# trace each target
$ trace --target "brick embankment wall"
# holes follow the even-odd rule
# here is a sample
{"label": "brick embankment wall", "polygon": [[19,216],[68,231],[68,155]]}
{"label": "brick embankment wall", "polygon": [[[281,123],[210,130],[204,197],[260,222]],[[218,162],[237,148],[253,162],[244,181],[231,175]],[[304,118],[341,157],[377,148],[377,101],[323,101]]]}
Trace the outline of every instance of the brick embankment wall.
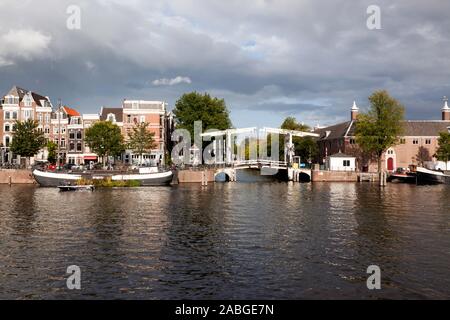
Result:
{"label": "brick embankment wall", "polygon": [[179,171],[178,172],[178,182],[181,183],[202,183],[203,172],[207,171],[206,172],[206,177],[208,182],[213,182],[215,181],[214,176],[214,170],[200,170],[196,171],[192,170],[181,170]]}
{"label": "brick embankment wall", "polygon": [[334,171],[319,171],[314,170],[312,173],[312,182],[359,182],[358,175],[365,175],[365,178],[372,177],[374,178],[370,180],[376,181],[378,180],[377,174],[361,173],[356,172]]}
{"label": "brick embankment wall", "polygon": [[35,181],[32,176],[32,172],[29,170],[17,170],[5,169],[1,169],[0,172],[0,184],[10,184],[8,183],[17,184],[33,184],[36,182]]}

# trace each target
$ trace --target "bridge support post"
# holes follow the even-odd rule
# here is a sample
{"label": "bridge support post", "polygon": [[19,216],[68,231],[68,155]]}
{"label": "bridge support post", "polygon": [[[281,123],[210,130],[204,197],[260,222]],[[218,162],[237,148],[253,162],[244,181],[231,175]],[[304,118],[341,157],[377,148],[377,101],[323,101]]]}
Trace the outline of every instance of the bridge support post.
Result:
{"label": "bridge support post", "polygon": [[226,133],[226,142],[225,140],[226,148],[226,164],[228,165],[232,164],[232,143],[231,134],[228,130]]}

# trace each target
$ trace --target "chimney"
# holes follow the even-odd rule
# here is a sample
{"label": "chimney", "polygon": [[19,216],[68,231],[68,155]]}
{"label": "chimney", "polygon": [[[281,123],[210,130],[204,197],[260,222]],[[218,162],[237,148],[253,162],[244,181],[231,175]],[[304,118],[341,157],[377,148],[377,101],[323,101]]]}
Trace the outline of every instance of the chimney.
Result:
{"label": "chimney", "polygon": [[357,120],[357,117],[359,113],[359,108],[357,106],[355,101],[354,100],[353,105],[351,109],[351,119],[352,121]]}
{"label": "chimney", "polygon": [[444,97],[444,107],[442,109],[442,120],[445,121],[450,121],[450,109],[448,105],[448,101],[447,97]]}

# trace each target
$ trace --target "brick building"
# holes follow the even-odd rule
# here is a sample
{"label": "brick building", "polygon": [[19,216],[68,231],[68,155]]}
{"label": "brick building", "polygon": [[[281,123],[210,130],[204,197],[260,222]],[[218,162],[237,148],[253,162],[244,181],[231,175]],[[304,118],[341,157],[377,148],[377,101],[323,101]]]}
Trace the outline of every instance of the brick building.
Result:
{"label": "brick building", "polygon": [[[383,170],[394,171],[398,168],[406,168],[410,165],[422,165],[425,163],[434,162],[437,160],[433,157],[438,147],[439,132],[448,132],[450,129],[450,109],[446,100],[441,110],[441,120],[406,120],[402,122],[403,126],[403,135],[400,139],[398,144],[387,150],[382,159]],[[355,131],[359,109],[354,102],[350,112],[350,120],[342,123],[315,130],[321,136],[318,140],[319,151],[318,162],[324,164],[328,156],[341,152],[350,155],[356,156],[358,169],[362,171],[376,171],[376,163],[364,157],[356,144]]]}
{"label": "brick building", "polygon": [[[0,129],[1,154],[0,163],[8,162],[13,163],[21,160],[13,156],[9,149],[13,136],[16,121],[25,121],[29,119],[33,119],[38,121],[38,129],[43,131],[47,141],[50,138],[51,126],[52,105],[49,98],[40,94],[15,86],[2,98],[0,111],[1,115],[0,120],[1,131]],[[46,159],[47,155],[44,149],[36,155],[35,159]]]}
{"label": "brick building", "polygon": [[[127,141],[134,126],[139,123],[149,123],[149,131],[154,134],[155,148],[150,153],[143,155],[144,163],[156,165],[163,163],[166,147],[166,135],[165,131],[166,121],[166,111],[167,103],[160,101],[125,100],[124,99],[122,108],[123,112],[123,130],[125,141]],[[124,157],[125,163],[134,163],[139,161],[139,155],[134,154],[132,150],[126,150]]]}
{"label": "brick building", "polygon": [[[173,116],[166,111],[167,103],[160,101],[125,100],[120,108],[102,107],[99,114],[81,114],[76,110],[67,106],[60,106],[54,110],[49,98],[39,94],[15,86],[0,100],[0,145],[1,149],[0,164],[6,162],[13,163],[17,157],[11,154],[9,147],[13,137],[15,122],[33,119],[38,121],[38,129],[43,131],[47,141],[54,141],[58,146],[58,156],[60,164],[68,163],[75,164],[87,164],[93,161],[97,161],[98,157],[91,151],[84,141],[85,130],[97,121],[111,121],[120,127],[125,141],[127,141],[130,133],[136,124],[145,122],[149,124],[149,130],[154,133],[155,147],[152,151],[143,156],[145,163],[155,165],[163,163],[171,133],[166,130],[173,130]],[[126,150],[122,158],[125,163],[132,164],[137,162],[139,157],[130,150]],[[46,160],[48,155],[45,147],[32,161],[38,159]]]}

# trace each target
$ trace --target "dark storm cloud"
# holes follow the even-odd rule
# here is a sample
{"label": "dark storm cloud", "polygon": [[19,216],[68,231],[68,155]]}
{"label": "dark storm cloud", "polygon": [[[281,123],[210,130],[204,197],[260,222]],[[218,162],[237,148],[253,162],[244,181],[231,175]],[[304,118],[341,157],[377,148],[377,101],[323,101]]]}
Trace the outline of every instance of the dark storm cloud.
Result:
{"label": "dark storm cloud", "polygon": [[[346,119],[353,99],[364,108],[367,104],[367,96],[375,89],[386,89],[405,104],[408,118],[438,118],[443,95],[450,96],[450,54],[449,21],[450,3],[434,0],[425,2],[417,0],[377,1],[381,9],[382,30],[368,30],[366,26],[366,9],[374,1],[262,1],[195,1],[191,0],[155,1],[120,1],[116,0],[78,1],[23,1],[3,0],[0,4],[0,41],[9,45],[0,52],[0,91],[5,92],[15,84],[49,95],[55,103],[58,98],[84,112],[96,112],[101,105],[119,106],[123,98],[156,99],[167,100],[171,106],[187,90],[208,91],[225,99],[239,125],[250,125],[264,121],[269,125],[278,125],[286,115],[292,114],[304,121],[327,123]],[[67,7],[73,3],[81,8],[81,30],[66,29]],[[33,12],[33,19],[22,13]]]}

